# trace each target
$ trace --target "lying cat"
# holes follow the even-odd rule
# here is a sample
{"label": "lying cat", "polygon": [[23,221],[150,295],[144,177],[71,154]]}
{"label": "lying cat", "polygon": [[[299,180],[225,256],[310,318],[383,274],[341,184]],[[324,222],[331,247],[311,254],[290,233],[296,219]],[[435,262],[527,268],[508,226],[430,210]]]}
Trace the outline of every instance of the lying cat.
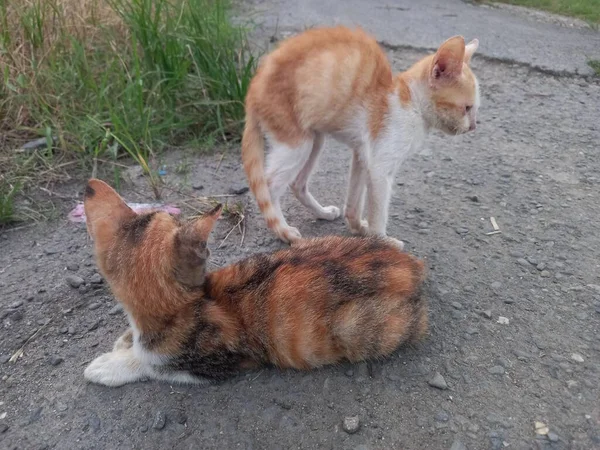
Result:
{"label": "lying cat", "polygon": [[131,210],[114,190],[102,181],[92,179],[86,188],[84,204],[88,230],[93,239],[98,267],[127,313],[131,328],[117,340],[112,351],[96,358],[85,370],[85,377],[90,381],[110,386],[117,386],[143,379],[157,379],[183,383],[225,379],[244,369],[270,364],[283,368],[308,369],[345,360],[356,361],[388,355],[402,343],[419,341],[427,332],[427,305],[420,293],[424,272],[423,263],[381,238],[331,237],[302,241],[297,246],[271,254],[258,254],[214,272],[207,272],[207,239],[221,212],[221,205],[195,221],[183,224],[163,211],[138,215]]}
{"label": "lying cat", "polygon": [[[323,146],[324,136],[329,135],[350,147],[353,152],[344,216],[352,233],[385,236],[393,179],[400,164],[421,146],[428,131],[435,128],[449,134],[460,134],[475,129],[479,100],[478,82],[469,67],[470,60],[478,45],[476,38],[466,46],[463,37],[456,36],[443,43],[435,54],[425,57],[406,71],[394,76],[385,54],[374,39],[362,31],[336,27],[309,30],[285,41],[263,60],[250,86],[246,99],[246,123],[242,143],[242,157],[249,184],[268,226],[281,240],[291,243],[302,238],[297,229],[288,225],[281,210],[280,198],[289,185],[299,201],[320,219],[335,220],[341,213],[336,206],[323,207],[308,190],[308,182]],[[265,135],[270,147],[265,162]],[[368,220],[362,220],[365,200]],[[401,248],[403,242],[393,239]]]}

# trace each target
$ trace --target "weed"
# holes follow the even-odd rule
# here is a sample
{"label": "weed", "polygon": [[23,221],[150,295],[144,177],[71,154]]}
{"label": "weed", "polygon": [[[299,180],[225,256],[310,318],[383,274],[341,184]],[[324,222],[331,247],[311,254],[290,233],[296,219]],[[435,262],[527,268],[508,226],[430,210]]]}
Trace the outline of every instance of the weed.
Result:
{"label": "weed", "polygon": [[588,64],[594,71],[596,76],[600,76],[600,60],[590,60],[589,59]]}

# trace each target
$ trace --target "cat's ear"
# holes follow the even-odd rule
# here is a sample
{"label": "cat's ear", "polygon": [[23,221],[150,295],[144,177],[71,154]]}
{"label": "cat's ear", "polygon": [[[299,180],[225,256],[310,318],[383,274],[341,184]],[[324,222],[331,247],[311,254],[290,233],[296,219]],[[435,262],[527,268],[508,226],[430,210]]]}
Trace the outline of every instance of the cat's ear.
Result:
{"label": "cat's ear", "polygon": [[119,227],[123,220],[129,219],[136,216],[135,212],[126,204],[116,191],[103,181],[96,179],[90,179],[85,189],[84,198],[84,208],[86,219],[86,225],[89,233],[93,240],[99,243],[108,242]]}
{"label": "cat's ear", "polygon": [[207,240],[221,213],[223,206],[220,204],[195,221],[180,227],[175,235],[173,252],[174,258],[173,262],[175,278],[182,284],[189,287],[198,287],[202,285],[205,279],[206,267],[206,262],[210,254],[207,244]]}
{"label": "cat's ear", "polygon": [[472,41],[468,43],[465,47],[464,62],[469,65],[471,58],[477,49],[479,45],[479,43],[478,39],[473,39]]}
{"label": "cat's ear", "polygon": [[463,36],[456,36],[447,40],[440,46],[433,58],[430,73],[430,84],[434,85],[447,80],[451,80],[461,75],[465,56],[465,44]]}

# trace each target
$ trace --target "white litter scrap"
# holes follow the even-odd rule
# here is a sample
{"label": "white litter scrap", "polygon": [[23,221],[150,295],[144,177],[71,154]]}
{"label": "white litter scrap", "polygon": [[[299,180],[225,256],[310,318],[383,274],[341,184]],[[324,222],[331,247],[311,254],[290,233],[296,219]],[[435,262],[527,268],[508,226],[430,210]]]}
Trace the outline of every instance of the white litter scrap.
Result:
{"label": "white litter scrap", "polygon": [[541,435],[546,435],[549,433],[549,429],[547,425],[542,422],[536,421],[535,424],[535,430],[536,434]]}
{"label": "white litter scrap", "polygon": [[490,217],[490,221],[492,225],[493,229],[494,230],[486,233],[484,234],[488,235],[488,236],[502,233],[494,217]]}
{"label": "white litter scrap", "polygon": [[508,325],[509,323],[509,319],[505,317],[501,316],[498,317],[497,323],[504,325]]}

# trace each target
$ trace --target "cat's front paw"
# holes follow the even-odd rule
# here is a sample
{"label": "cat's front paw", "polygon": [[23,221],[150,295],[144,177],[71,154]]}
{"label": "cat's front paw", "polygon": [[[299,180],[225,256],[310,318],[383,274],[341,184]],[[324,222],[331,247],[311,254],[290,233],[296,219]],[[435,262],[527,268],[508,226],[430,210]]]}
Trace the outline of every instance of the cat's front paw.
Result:
{"label": "cat's front paw", "polygon": [[134,357],[132,349],[126,350],[119,350],[103,354],[92,361],[84,371],[84,375],[86,379],[94,383],[112,387],[116,387],[139,380],[145,377],[146,375],[139,361]]}
{"label": "cat's front paw", "polygon": [[340,210],[338,207],[334,206],[326,206],[328,207],[323,207],[323,211],[319,214],[319,218],[325,220],[332,221],[336,219],[340,216]]}
{"label": "cat's front paw", "polygon": [[133,333],[131,329],[128,329],[125,333],[118,338],[113,347],[113,351],[121,350],[125,350],[131,348],[133,344]]}
{"label": "cat's front paw", "polygon": [[347,219],[347,224],[351,233],[355,235],[365,236],[369,234],[369,226],[368,221],[363,219],[361,220],[355,220],[351,221]]}
{"label": "cat's front paw", "polygon": [[405,245],[403,241],[399,240],[389,236],[385,236],[386,241],[387,241],[398,248],[399,250],[403,250]]}
{"label": "cat's front paw", "polygon": [[283,241],[289,244],[293,244],[298,241],[302,239],[302,237],[298,229],[293,227],[288,227],[280,229],[276,231],[277,236]]}

